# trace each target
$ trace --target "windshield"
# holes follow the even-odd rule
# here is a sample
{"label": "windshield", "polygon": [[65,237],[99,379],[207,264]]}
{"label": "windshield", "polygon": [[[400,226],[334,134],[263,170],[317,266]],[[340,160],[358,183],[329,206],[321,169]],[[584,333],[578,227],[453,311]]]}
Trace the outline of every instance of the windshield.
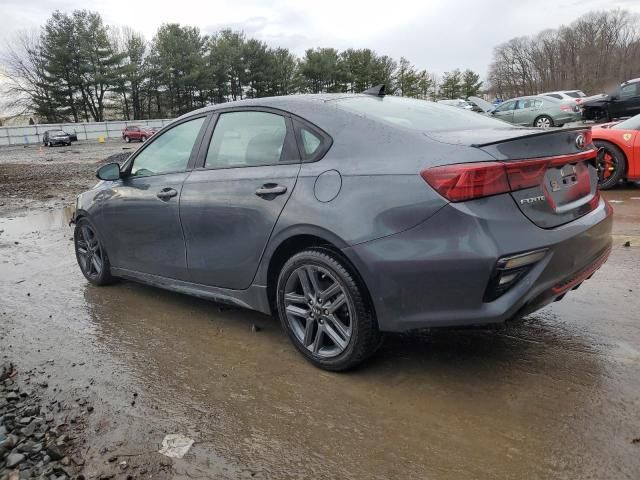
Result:
{"label": "windshield", "polygon": [[502,122],[468,110],[450,108],[444,105],[428,101],[390,96],[385,97],[365,96],[340,98],[335,102],[343,109],[368,117],[385,121],[396,125],[415,130],[422,131],[460,130],[478,128],[506,128],[506,125]]}
{"label": "windshield", "polygon": [[615,125],[610,128],[616,129],[633,130],[640,130],[640,114],[639,114]]}
{"label": "windshield", "polygon": [[66,132],[62,131],[63,130],[59,130],[57,131],[53,131],[49,132],[49,135],[53,136],[57,136],[66,135]]}

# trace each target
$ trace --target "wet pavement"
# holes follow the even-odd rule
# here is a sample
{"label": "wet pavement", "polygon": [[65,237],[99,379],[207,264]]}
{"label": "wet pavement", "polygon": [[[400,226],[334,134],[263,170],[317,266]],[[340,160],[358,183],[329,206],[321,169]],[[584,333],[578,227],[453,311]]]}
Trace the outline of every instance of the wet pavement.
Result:
{"label": "wet pavement", "polygon": [[[378,354],[358,370],[341,374],[326,373],[307,364],[289,343],[276,320],[266,316],[128,282],[102,288],[90,286],[76,267],[71,238],[70,209],[34,210],[0,220],[0,351],[23,369],[45,368],[49,375],[49,395],[61,399],[87,394],[95,408],[84,432],[85,477],[97,477],[110,467],[119,479],[136,472],[141,479],[155,465],[153,478],[351,478],[355,479],[564,478],[640,478],[640,416],[640,188],[634,186],[606,193],[616,212],[614,246],[609,262],[590,280],[558,302],[518,322],[485,329],[436,330],[429,333],[390,336]],[[180,433],[196,441],[183,459],[169,459],[156,453],[165,434]],[[117,469],[121,460],[129,462],[127,470]]]}

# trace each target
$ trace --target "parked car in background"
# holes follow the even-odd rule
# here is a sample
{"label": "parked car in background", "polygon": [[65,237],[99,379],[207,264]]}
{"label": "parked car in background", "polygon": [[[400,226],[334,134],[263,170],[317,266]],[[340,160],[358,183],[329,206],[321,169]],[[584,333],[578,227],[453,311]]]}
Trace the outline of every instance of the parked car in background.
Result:
{"label": "parked car in background", "polygon": [[582,118],[585,120],[602,121],[611,121],[617,118],[625,117],[629,117],[640,114],[640,77],[624,82],[612,92],[598,95],[584,99],[581,104],[582,110]]}
{"label": "parked car in background", "polygon": [[44,146],[51,147],[55,145],[65,145],[70,146],[72,142],[71,135],[62,130],[49,130],[44,132],[43,137],[43,142]]}
{"label": "parked car in background", "polygon": [[546,92],[539,95],[546,96],[567,102],[575,101],[576,103],[580,103],[588,96],[580,90],[565,90],[563,91]]}
{"label": "parked car in background", "polygon": [[128,143],[132,141],[139,141],[144,142],[156,133],[156,129],[150,127],[130,126],[126,126],[122,131],[122,139]]}
{"label": "parked car in background", "polygon": [[119,276],[277,316],[295,347],[312,363],[328,370],[344,370],[368,358],[380,346],[382,331],[401,332],[422,328],[497,323],[525,315],[561,298],[588,278],[606,261],[611,247],[612,210],[597,190],[596,154],[588,129],[547,130],[518,128],[472,112],[427,101],[382,95],[382,88],[376,87],[377,94],[359,95],[333,94],[284,96],[225,103],[194,111],[176,120],[130,156],[123,166],[113,162],[98,169],[99,184],[77,197],[74,240],[77,262],[90,283],[103,286]]}
{"label": "parked car in background", "polygon": [[574,103],[567,103],[548,96],[526,96],[505,101],[494,109],[489,112],[494,117],[507,122],[522,126],[532,126],[541,128],[558,127],[567,123],[580,120],[581,116],[579,107]]}
{"label": "parked car in background", "polygon": [[640,180],[640,114],[621,122],[604,124],[592,127],[592,134],[595,146],[601,149],[598,158],[598,169],[600,188],[605,189],[611,188],[623,180],[635,181]]}

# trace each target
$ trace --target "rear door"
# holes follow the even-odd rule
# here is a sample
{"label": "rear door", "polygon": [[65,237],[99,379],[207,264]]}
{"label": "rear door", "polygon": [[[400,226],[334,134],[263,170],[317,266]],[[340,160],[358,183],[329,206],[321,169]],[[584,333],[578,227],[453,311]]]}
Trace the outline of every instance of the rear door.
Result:
{"label": "rear door", "polygon": [[300,168],[300,159],[295,140],[291,118],[282,112],[268,109],[231,109],[218,114],[213,131],[206,135],[199,157],[199,167],[192,172],[184,183],[181,200],[181,216],[187,249],[187,261],[191,282],[233,289],[247,289],[254,277],[264,250],[279,216],[294,188]]}
{"label": "rear door", "polygon": [[503,103],[496,108],[492,113],[494,117],[507,122],[512,123],[514,122],[514,110],[517,104],[517,100],[512,100]]}

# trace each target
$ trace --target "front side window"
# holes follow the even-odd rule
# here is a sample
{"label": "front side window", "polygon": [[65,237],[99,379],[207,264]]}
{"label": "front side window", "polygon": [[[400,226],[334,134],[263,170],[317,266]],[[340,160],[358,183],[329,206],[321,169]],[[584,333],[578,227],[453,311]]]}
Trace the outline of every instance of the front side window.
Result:
{"label": "front side window", "polygon": [[145,176],[182,171],[186,169],[195,142],[206,117],[202,117],[179,124],[157,137],[134,159],[131,172],[132,176]]}
{"label": "front side window", "polygon": [[620,92],[620,98],[629,98],[635,96],[636,96],[636,92],[637,84],[632,84],[621,87]]}
{"label": "front side window", "polygon": [[205,163],[205,168],[221,168],[272,165],[279,163],[284,157],[283,153],[287,131],[285,118],[280,115],[266,112],[243,111],[241,112],[229,112],[220,114],[209,146]]}
{"label": "front side window", "polygon": [[510,101],[512,102],[507,102],[501,105],[496,108],[496,111],[501,112],[510,111],[515,109],[516,103],[515,101]]}

